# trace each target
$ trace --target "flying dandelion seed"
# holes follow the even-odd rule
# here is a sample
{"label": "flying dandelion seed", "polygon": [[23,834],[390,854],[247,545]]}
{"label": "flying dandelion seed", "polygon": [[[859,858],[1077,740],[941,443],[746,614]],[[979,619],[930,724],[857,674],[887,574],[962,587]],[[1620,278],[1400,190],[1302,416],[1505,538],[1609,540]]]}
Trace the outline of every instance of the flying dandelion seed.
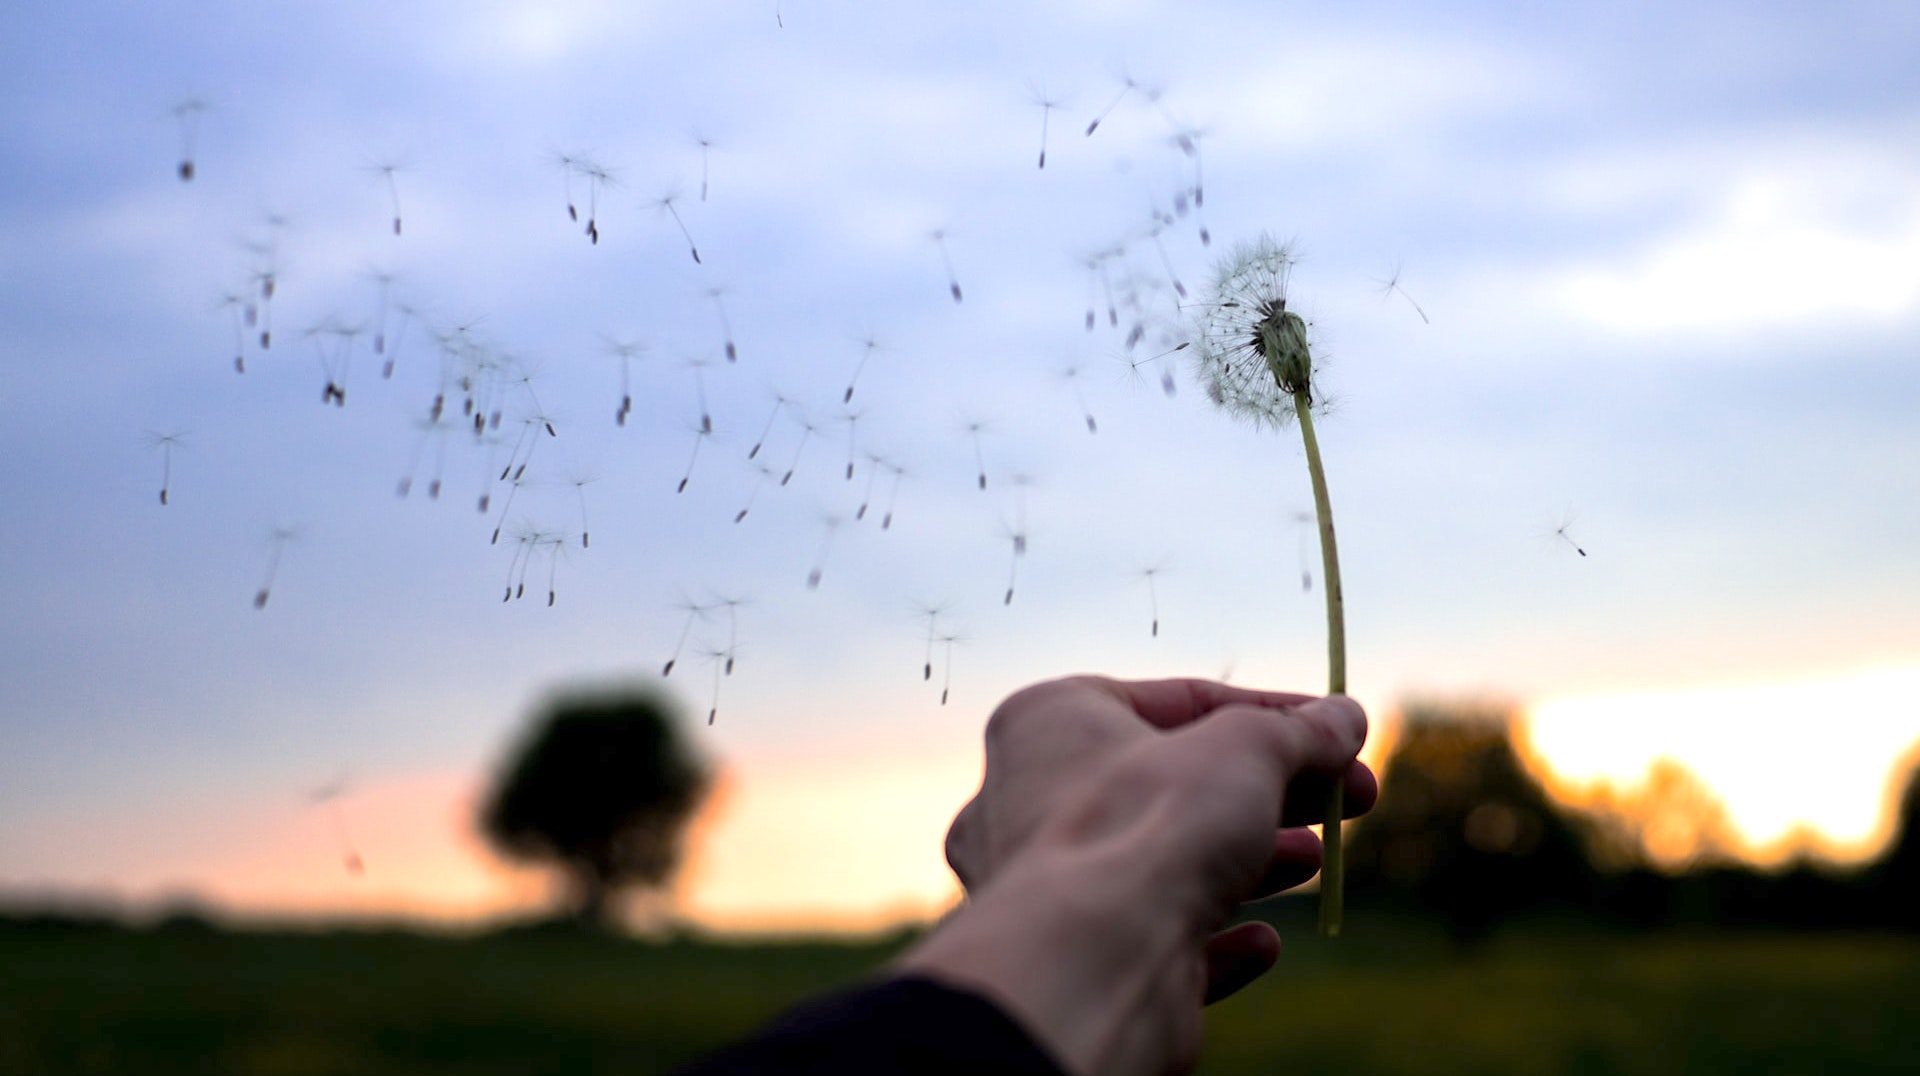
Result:
{"label": "flying dandelion seed", "polygon": [[268,603],[285,547],[299,537],[298,527],[278,526],[271,533],[268,540],[269,549],[268,560],[262,583],[254,597],[253,604],[256,609],[264,609]]}
{"label": "flying dandelion seed", "polygon": [[673,651],[663,666],[661,675],[665,677],[670,676],[677,663],[692,630],[697,622],[704,619],[712,607],[687,600],[683,600],[676,608],[686,612],[687,616]]}
{"label": "flying dandelion seed", "polygon": [[686,468],[676,487],[676,493],[683,493],[688,485],[696,467],[702,445],[707,438],[712,435],[712,429],[710,424],[705,424],[692,428],[694,440]]}
{"label": "flying dandelion seed", "polygon": [[701,264],[701,257],[694,239],[674,205],[680,198],[680,193],[676,190],[667,193],[651,203],[670,216],[687,241],[692,259],[696,264]]}
{"label": "flying dandelion seed", "polygon": [[402,213],[400,197],[395,174],[405,166],[397,162],[381,162],[368,166],[368,170],[380,174],[389,195],[392,211],[391,227],[393,235],[397,237],[402,236]]}
{"label": "flying dandelion seed", "polygon": [[725,289],[716,285],[706,290],[715,307],[723,333],[724,351],[727,362],[732,363],[737,361],[737,351],[731,327],[722,297]]}
{"label": "flying dandelion seed", "polygon": [[580,170],[580,165],[583,158],[578,155],[555,152],[550,155],[550,159],[557,164],[563,176],[566,210],[570,221],[578,224],[578,214],[573,195],[573,178]]}
{"label": "flying dandelion seed", "polygon": [[181,150],[177,168],[177,175],[182,182],[191,182],[197,174],[196,153],[197,134],[200,120],[208,106],[203,100],[192,98],[178,103],[169,111],[178,124]]}
{"label": "flying dandelion seed", "polygon": [[1173,347],[1146,358],[1134,360],[1122,359],[1129,366],[1129,377],[1134,384],[1142,383],[1139,371],[1142,367],[1151,366],[1158,369],[1160,385],[1164,394],[1170,398],[1177,394],[1177,385],[1171,366],[1163,361],[1175,353],[1189,348],[1190,342],[1182,342]]}
{"label": "flying dandelion seed", "polygon": [[939,618],[948,606],[945,602],[938,604],[920,604],[917,609],[917,616],[926,619],[927,629],[925,640],[925,654],[923,666],[923,681],[930,681],[933,669],[933,651],[937,636]]}
{"label": "flying dandelion seed", "polygon": [[1399,285],[1402,267],[1397,263],[1389,277],[1377,282],[1383,298],[1389,298],[1397,292],[1413,308],[1424,324],[1430,324],[1430,320],[1420,305]]}
{"label": "flying dandelion seed", "polygon": [[850,404],[855,392],[856,385],[867,364],[876,351],[882,350],[882,346],[874,336],[869,335],[862,342],[862,353],[843,393],[842,404]]}
{"label": "flying dandelion seed", "polygon": [[584,230],[592,245],[597,245],[601,237],[597,222],[597,198],[603,189],[609,189],[617,185],[616,176],[611,170],[595,162],[582,158],[575,167],[586,178],[589,200],[588,219]]}
{"label": "flying dandelion seed", "polygon": [[1302,593],[1310,592],[1312,587],[1312,574],[1310,565],[1309,542],[1314,522],[1313,512],[1297,511],[1291,517],[1299,537],[1298,546],[1298,562]]}
{"label": "flying dandelion seed", "polygon": [[1090,333],[1095,329],[1097,318],[1096,310],[1100,285],[1101,260],[1104,255],[1095,255],[1086,259],[1083,263],[1087,271],[1088,291],[1088,298],[1084,321],[1085,330]]}
{"label": "flying dandelion seed", "polygon": [[842,521],[838,516],[828,515],[823,518],[824,533],[815,558],[814,563],[807,576],[807,589],[816,590],[822,581],[824,570],[835,537]]}
{"label": "flying dandelion seed", "polygon": [[[388,320],[391,287],[395,278],[392,273],[382,270],[374,270],[366,274],[377,286],[378,295],[372,327],[371,346],[376,355],[386,356],[387,348],[387,337],[386,328]],[[391,378],[391,363],[383,371],[383,379]]]}
{"label": "flying dandelion seed", "polygon": [[584,491],[586,486],[598,480],[598,476],[589,471],[582,470],[575,473],[569,480],[575,490],[580,509],[582,528],[580,533],[582,549],[590,548],[590,528],[587,502]]}
{"label": "flying dandelion seed", "polygon": [[325,379],[322,402],[344,408],[354,340],[365,330],[360,327],[344,325],[330,319],[309,329],[305,334],[313,342]]}
{"label": "flying dandelion seed", "polygon": [[[513,502],[519,490],[528,483],[520,473],[516,473],[508,482],[508,493],[503,503],[500,518],[492,533],[490,544],[497,544],[506,519],[511,510]],[[486,503],[486,498],[482,498],[482,505]]]}
{"label": "flying dandelion seed", "polygon": [[397,305],[400,313],[399,326],[389,339],[382,342],[386,345],[382,374],[383,379],[391,379],[396,371],[397,362],[406,339],[407,332],[418,312],[409,304],[402,303]]}
{"label": "flying dandelion seed", "polygon": [[841,415],[841,420],[847,424],[847,458],[845,468],[845,480],[851,481],[854,477],[857,454],[857,425],[864,412],[850,410]]}
{"label": "flying dandelion seed", "polygon": [[1137,573],[1146,583],[1149,591],[1151,616],[1150,629],[1151,637],[1157,638],[1160,630],[1160,618],[1157,595],[1157,578],[1167,571],[1166,564],[1162,561]]}
{"label": "flying dandelion seed", "polygon": [[708,199],[710,151],[713,145],[712,141],[697,133],[694,136],[694,141],[700,150],[701,162],[700,201],[705,203]]}
{"label": "flying dandelion seed", "polygon": [[941,635],[940,640],[944,645],[943,680],[940,703],[943,707],[949,702],[952,680],[954,646],[965,638],[957,633]]}
{"label": "flying dandelion seed", "polygon": [[1582,557],[1587,557],[1587,553],[1581,545],[1573,538],[1569,532],[1576,518],[1570,508],[1562,517],[1560,522],[1553,529],[1552,534],[1571,548]]}
{"label": "flying dandelion seed", "polygon": [[947,276],[950,293],[956,304],[962,303],[962,290],[953,267],[946,241],[946,229],[936,229],[929,235],[937,247]]}
{"label": "flying dandelion seed", "polygon": [[1043,170],[1046,166],[1050,113],[1061,107],[1062,101],[1048,97],[1043,88],[1030,87],[1031,102],[1042,110],[1042,120],[1038,161],[1038,169]]}
{"label": "flying dandelion seed", "polygon": [[973,420],[966,423],[965,428],[970,437],[976,464],[978,490],[984,491],[987,489],[987,477],[980,433],[989,425],[983,420]]}
{"label": "flying dandelion seed", "polygon": [[788,467],[782,476],[779,483],[782,487],[788,485],[793,477],[806,446],[818,428],[802,415],[798,420],[802,428],[802,435],[795,448]]}
{"label": "flying dandelion seed", "polygon": [[344,810],[343,801],[347,786],[347,778],[342,775],[329,784],[312,790],[307,796],[308,804],[315,806],[323,806],[327,808],[343,867],[350,876],[359,877],[365,873],[364,861],[352,836]]}
{"label": "flying dandelion seed", "polygon": [[1168,279],[1180,299],[1184,300],[1188,298],[1188,292],[1184,284],[1179,278],[1166,249],[1160,237],[1162,228],[1159,224],[1149,231],[1149,236],[1157,252]]}
{"label": "flying dandelion seed", "polygon": [[1204,207],[1204,183],[1200,142],[1206,132],[1196,127],[1180,127],[1172,137],[1171,141],[1191,163],[1193,168],[1192,181],[1189,189],[1193,205],[1196,209]]}
{"label": "flying dandelion seed", "polygon": [[739,524],[746,518],[754,504],[760,491],[773,476],[772,469],[764,464],[754,464],[757,476],[749,491],[748,497],[745,503],[738,511],[733,520],[734,524]]}
{"label": "flying dandelion seed", "polygon": [[719,706],[722,681],[724,676],[723,668],[731,662],[728,651],[715,649],[701,650],[701,655],[708,659],[713,669],[713,679],[710,706],[707,723],[710,727],[716,722]]}
{"label": "flying dandelion seed", "polygon": [[881,525],[881,531],[889,531],[894,518],[900,485],[907,473],[906,469],[898,464],[890,464],[888,468],[892,476],[886,506],[882,516]]}
{"label": "flying dandelion seed", "polygon": [[1067,367],[1060,375],[1069,387],[1083,416],[1084,423],[1089,434],[1098,434],[1098,425],[1082,389],[1080,379],[1083,372],[1081,367],[1076,364]]}
{"label": "flying dandelion seed", "polygon": [[740,607],[749,603],[750,599],[744,597],[732,598],[717,594],[715,599],[718,605],[726,610],[728,629],[727,647],[722,653],[724,657],[724,675],[731,676],[733,672],[739,647],[738,636],[738,619],[737,612]]}
{"label": "flying dandelion seed", "polygon": [[232,293],[224,293],[216,304],[217,308],[225,308],[231,310],[234,330],[234,347],[233,366],[237,374],[245,374],[245,349],[247,300],[243,296]]}
{"label": "flying dandelion seed", "polygon": [[704,358],[688,358],[684,364],[691,370],[694,381],[700,428],[705,433],[713,433],[713,423],[708,407],[704,371],[711,361]]}
{"label": "flying dandelion seed", "polygon": [[1119,321],[1110,272],[1108,267],[1111,260],[1117,257],[1124,257],[1125,251],[1124,247],[1116,247],[1099,255],[1094,262],[1104,300],[1110,328],[1118,328]]}
{"label": "flying dandelion seed", "polygon": [[1104,109],[1099,112],[1088,125],[1085,131],[1085,135],[1090,137],[1098,128],[1101,124],[1124,99],[1139,88],[1139,84],[1129,75],[1123,74],[1122,79],[1123,85],[1121,90]]}
{"label": "flying dandelion seed", "polygon": [[477,512],[485,516],[489,511],[491,496],[491,488],[495,481],[492,471],[492,464],[497,457],[497,450],[506,442],[503,436],[492,434],[485,434],[478,439],[478,444],[485,449],[484,464],[482,471],[482,489],[477,498]]}
{"label": "flying dandelion seed", "polygon": [[1011,548],[1007,586],[1003,598],[1003,605],[1010,605],[1014,597],[1019,565],[1028,551],[1029,535],[1027,523],[1027,504],[1026,491],[1032,484],[1032,478],[1023,474],[1016,474],[1012,477],[1015,493],[1015,521],[1011,526],[1003,525],[1003,530],[1010,542]]}
{"label": "flying dandelion seed", "polygon": [[260,350],[270,350],[272,341],[272,301],[277,289],[276,271],[270,267],[253,272],[251,280],[259,289],[260,296],[257,303],[248,304],[249,322],[259,327],[258,340]]}
{"label": "flying dandelion seed", "polygon": [[429,484],[429,496],[436,500],[439,495],[444,464],[445,437],[448,427],[438,416],[430,416],[424,419],[416,419],[412,424],[419,434],[415,442],[406,471],[397,486],[397,495],[403,499],[409,496],[429,442],[437,445],[437,456],[435,470]]}
{"label": "flying dandelion seed", "polygon": [[748,461],[756,459],[775,423],[786,408],[794,402],[778,390],[773,390],[775,402],[769,416],[747,456]]}
{"label": "flying dandelion seed", "polygon": [[864,487],[861,501],[853,517],[855,521],[863,521],[868,512],[877,479],[888,466],[888,462],[884,457],[869,451],[866,456],[869,463],[868,476]]}
{"label": "flying dandelion seed", "polygon": [[161,452],[163,463],[163,471],[158,497],[160,505],[167,506],[170,502],[171,472],[171,461],[174,449],[183,445],[188,432],[183,429],[165,432],[150,431],[143,435],[144,442],[151,448],[156,448]]}
{"label": "flying dandelion seed", "polygon": [[[1225,410],[1258,426],[1280,427],[1293,422],[1300,430],[1312,487],[1319,534],[1328,625],[1328,694],[1345,694],[1347,680],[1343,592],[1329,495],[1312,416],[1314,367],[1304,319],[1287,308],[1289,279],[1295,260],[1290,248],[1266,236],[1240,246],[1219,264],[1211,300],[1200,309],[1196,325],[1195,364],[1210,397]],[[1342,782],[1333,782],[1324,817],[1320,930],[1329,937],[1340,933],[1344,892],[1341,842]]]}
{"label": "flying dandelion seed", "polygon": [[514,537],[514,553],[509,563],[502,602],[506,603],[524,595],[525,566],[530,563],[536,532],[529,526],[523,525]]}
{"label": "flying dandelion seed", "polygon": [[630,369],[632,358],[645,352],[645,346],[638,342],[607,339],[604,344],[606,351],[618,359],[620,367],[620,402],[615,415],[616,425],[624,427],[632,408]]}
{"label": "flying dandelion seed", "polygon": [[565,555],[569,544],[567,535],[563,532],[554,532],[543,537],[541,541],[548,549],[549,585],[547,607],[552,608],[557,603],[557,571],[559,563]]}

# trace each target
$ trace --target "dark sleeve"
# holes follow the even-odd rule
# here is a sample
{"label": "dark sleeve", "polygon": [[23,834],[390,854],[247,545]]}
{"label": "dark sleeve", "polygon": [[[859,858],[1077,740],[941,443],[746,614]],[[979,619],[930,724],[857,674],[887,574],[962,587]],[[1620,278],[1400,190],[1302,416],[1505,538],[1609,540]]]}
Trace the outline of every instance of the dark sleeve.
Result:
{"label": "dark sleeve", "polygon": [[989,1073],[1010,1076],[1065,1076],[1064,1071],[1009,1016],[981,997],[922,978],[894,978],[815,1000],[789,1012],[753,1036],[680,1071],[679,1076],[743,1076],[747,1074],[832,1074],[836,1076],[893,1073],[939,1076]]}

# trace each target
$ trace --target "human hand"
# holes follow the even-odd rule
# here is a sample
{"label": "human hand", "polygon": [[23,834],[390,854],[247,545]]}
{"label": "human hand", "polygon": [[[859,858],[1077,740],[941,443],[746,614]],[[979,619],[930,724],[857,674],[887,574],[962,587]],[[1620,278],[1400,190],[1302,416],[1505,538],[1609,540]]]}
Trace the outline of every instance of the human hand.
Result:
{"label": "human hand", "polygon": [[1319,819],[1330,781],[1344,781],[1348,814],[1364,813],[1378,796],[1376,780],[1355,758],[1365,736],[1365,716],[1351,700],[1253,691],[1197,680],[1130,682],[1080,676],[1036,685],[1007,698],[988,723],[982,790],[960,811],[947,836],[947,858],[975,902],[923,947],[950,970],[1010,1003],[1070,1066],[1082,1071],[1169,1071],[1189,1066],[1198,1049],[1200,1005],[1235,991],[1273,966],[1279,939],[1265,923],[1246,923],[1216,934],[1241,902],[1293,887],[1319,869],[1320,840],[1302,827]]}

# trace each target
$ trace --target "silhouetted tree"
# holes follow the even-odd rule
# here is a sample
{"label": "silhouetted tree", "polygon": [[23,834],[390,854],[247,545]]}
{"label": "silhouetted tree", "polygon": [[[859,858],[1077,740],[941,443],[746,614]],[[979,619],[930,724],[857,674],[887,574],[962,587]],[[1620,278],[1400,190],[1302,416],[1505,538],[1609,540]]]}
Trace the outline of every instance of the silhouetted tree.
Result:
{"label": "silhouetted tree", "polygon": [[510,757],[481,812],[481,829],[494,846],[509,858],[554,864],[565,877],[573,914],[585,924],[608,925],[612,898],[622,887],[662,887],[679,864],[684,827],[708,787],[708,771],[683,740],[676,708],[667,696],[651,688],[623,687],[566,693],[553,698],[536,716],[525,740]]}
{"label": "silhouetted tree", "polygon": [[1589,905],[1594,894],[1596,874],[1586,854],[1587,837],[1580,821],[1561,810],[1526,769],[1512,742],[1510,713],[1490,705],[1426,704],[1407,706],[1397,740],[1381,770],[1381,797],[1375,809],[1356,823],[1349,845],[1350,890],[1358,896],[1411,896],[1423,909],[1441,914],[1457,939],[1470,940],[1484,935],[1502,916],[1554,904]]}
{"label": "silhouetted tree", "polygon": [[1920,753],[1915,753],[1913,765],[1907,773],[1895,820],[1895,830],[1881,859],[1872,869],[1870,883],[1882,917],[1891,923],[1911,929],[1920,928]]}

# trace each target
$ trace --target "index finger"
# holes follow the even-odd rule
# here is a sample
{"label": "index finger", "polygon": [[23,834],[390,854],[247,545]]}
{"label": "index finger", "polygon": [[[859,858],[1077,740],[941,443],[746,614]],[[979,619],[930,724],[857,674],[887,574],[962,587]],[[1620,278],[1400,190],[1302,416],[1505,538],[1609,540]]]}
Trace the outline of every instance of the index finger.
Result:
{"label": "index finger", "polygon": [[1150,724],[1163,729],[1175,728],[1191,723],[1223,706],[1243,704],[1275,709],[1291,708],[1314,700],[1320,696],[1285,692],[1261,691],[1198,678],[1128,681],[1103,679],[1098,682]]}

